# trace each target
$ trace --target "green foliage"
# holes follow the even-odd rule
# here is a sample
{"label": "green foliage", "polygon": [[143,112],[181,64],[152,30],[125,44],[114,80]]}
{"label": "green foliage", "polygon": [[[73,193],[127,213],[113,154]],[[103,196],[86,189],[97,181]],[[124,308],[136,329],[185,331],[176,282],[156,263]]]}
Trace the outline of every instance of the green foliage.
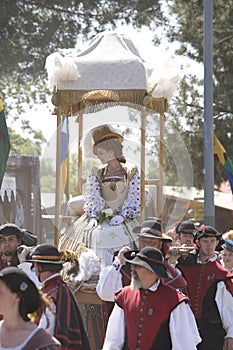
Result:
{"label": "green foliage", "polygon": [[25,103],[45,100],[46,86],[46,76],[44,67],[46,57],[53,52],[65,49],[75,48],[78,39],[88,39],[100,32],[107,29],[115,29],[118,23],[126,24],[130,23],[139,28],[144,25],[149,26],[153,25],[155,18],[158,20],[157,26],[165,20],[162,13],[161,8],[160,1],[156,0],[146,0],[142,1],[128,0],[129,1],[121,0],[116,1],[106,0],[88,0],[84,1],[74,0],[35,0],[31,1],[25,0],[1,0],[0,27],[0,35],[1,39],[0,56],[1,83],[0,91],[4,92],[6,96],[12,96],[15,100],[16,106],[19,108]]}
{"label": "green foliage", "polygon": [[[177,41],[181,44],[178,54],[185,54],[199,62],[203,62],[203,1],[191,0],[174,0],[165,3],[157,0],[116,0],[88,0],[84,1],[74,0],[2,0],[0,15],[0,35],[1,39],[0,54],[0,61],[1,77],[0,90],[3,94],[3,100],[9,99],[9,110],[15,108],[19,114],[13,118],[15,122],[26,107],[40,101],[45,102],[48,92],[46,85],[46,75],[44,67],[46,57],[57,50],[62,53],[63,49],[75,48],[78,39],[86,40],[103,30],[116,28],[119,23],[132,25],[136,28],[146,26],[155,32],[155,43],[159,42],[165,31],[158,35],[158,26],[165,26],[170,42]],[[213,38],[214,84],[214,115],[217,135],[229,154],[233,159],[233,145],[231,141],[231,136],[233,125],[233,110],[232,87],[233,76],[232,65],[233,37],[232,33],[233,1],[214,0]],[[181,84],[179,90],[170,102],[169,111],[167,118],[170,124],[182,136],[189,151],[193,163],[194,175],[194,185],[202,188],[203,180],[203,82],[199,82],[192,77],[186,77]],[[39,154],[44,140],[42,134],[31,129],[28,122],[22,122],[22,136],[10,129],[12,153]],[[168,183],[174,183],[176,179],[174,162],[170,159],[171,155],[165,149],[165,169]],[[77,160],[71,159],[70,183],[71,193],[77,194]],[[215,181],[218,185],[226,176],[222,166],[216,161]],[[151,149],[154,155],[158,154],[158,142],[148,135]],[[82,166],[90,170],[93,165],[93,161],[89,161]],[[168,8],[167,19],[163,14],[161,4]],[[155,159],[150,165],[157,168]],[[44,181],[51,181],[49,173]],[[152,176],[153,171],[149,169],[148,176]],[[54,186],[51,182],[47,187]]]}
{"label": "green foliage", "polygon": [[[156,17],[158,27],[165,20],[161,10],[160,0],[146,0],[142,1],[126,0],[88,0],[84,1],[74,0],[2,0],[0,15],[0,36],[1,40],[0,51],[0,69],[1,73],[0,90],[8,110],[6,114],[10,124],[18,120],[25,109],[38,103],[45,103],[48,94],[46,73],[44,68],[46,57],[56,51],[61,52],[65,49],[74,49],[78,39],[86,40],[106,29],[115,29],[118,24],[131,24],[138,28],[144,25],[153,26]],[[11,153],[41,154],[40,147],[44,140],[42,135],[31,130],[35,145],[30,141],[17,135],[14,131],[10,129],[12,144]],[[13,109],[17,110],[17,116],[12,114]],[[21,129],[25,130],[23,124]]]}
{"label": "green foliage", "polygon": [[[39,132],[34,130],[30,128],[29,129],[31,137],[24,137],[17,133],[13,130],[9,128],[8,127],[9,131],[11,146],[10,153],[13,154],[35,155],[40,155],[41,153],[41,147],[42,145],[45,141],[45,139],[40,131]],[[25,129],[24,131],[24,136],[25,134]]]}
{"label": "green foliage", "polygon": [[[214,102],[213,106],[214,110],[215,133],[224,146],[231,158],[233,158],[233,145],[231,140],[231,136],[233,127],[233,110],[232,87],[233,76],[232,65],[233,43],[233,24],[232,20],[233,16],[233,0],[229,0],[226,2],[222,0],[215,0],[213,3],[213,44]],[[169,3],[169,9],[176,19],[176,23],[172,22],[167,28],[170,41],[178,41],[180,44],[179,54],[185,54],[199,62],[203,62],[204,26],[204,1],[189,0],[175,0]],[[187,89],[181,85],[182,92],[187,98],[182,100],[181,108],[186,115],[187,119],[187,124],[190,128],[186,137],[186,143],[192,156],[194,167],[195,183],[201,186],[201,179],[203,172],[203,168],[201,159],[203,136],[203,107],[198,105],[199,96],[193,100],[188,99]],[[227,179],[225,172],[221,164],[217,160],[215,163],[215,182],[219,185],[221,181]],[[178,111],[181,96],[174,102],[178,108],[174,111],[178,115],[182,115],[182,110]],[[192,114],[188,108],[194,109]],[[194,155],[197,151],[197,159]],[[196,163],[198,158],[201,162]],[[203,94],[200,95],[202,101]]]}

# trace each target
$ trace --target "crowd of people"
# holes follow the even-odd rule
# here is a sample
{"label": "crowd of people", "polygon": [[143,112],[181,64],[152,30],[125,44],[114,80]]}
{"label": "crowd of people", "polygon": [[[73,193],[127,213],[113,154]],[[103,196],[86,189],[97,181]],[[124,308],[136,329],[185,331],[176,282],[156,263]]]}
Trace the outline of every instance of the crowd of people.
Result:
{"label": "crowd of people", "polygon": [[[140,179],[137,167],[130,169],[124,165],[125,159],[122,153],[123,136],[105,125],[93,131],[93,151],[101,161],[103,168],[91,172],[87,184],[85,196],[84,213],[68,230],[62,237],[58,247],[47,243],[37,244],[34,234],[14,224],[7,224],[0,226],[0,349],[5,350],[35,349],[46,350],[60,349],[65,350],[170,350],[233,350],[233,231],[222,234],[212,226],[202,225],[197,226],[193,221],[182,221],[175,225],[173,230],[164,234],[160,220],[150,217],[140,224]],[[68,253],[64,259],[65,249],[71,249],[75,252],[81,244],[94,251],[100,262],[101,270],[94,288],[101,301],[101,318],[92,318],[94,331],[90,333],[79,304],[78,295],[74,296],[70,282],[76,283],[79,269],[78,258],[69,270],[70,284],[64,276],[64,267],[68,261]],[[98,336],[99,322],[104,327],[104,333]]]}

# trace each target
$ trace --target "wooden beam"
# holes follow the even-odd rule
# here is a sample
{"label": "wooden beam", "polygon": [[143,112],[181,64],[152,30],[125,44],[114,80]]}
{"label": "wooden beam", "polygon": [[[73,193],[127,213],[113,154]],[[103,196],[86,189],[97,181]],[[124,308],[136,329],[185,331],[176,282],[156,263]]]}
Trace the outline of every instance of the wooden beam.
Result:
{"label": "wooden beam", "polygon": [[61,111],[60,107],[58,107],[57,112],[57,129],[56,150],[56,183],[55,212],[55,216],[54,237],[54,246],[58,246],[59,229],[60,223],[60,218],[61,198],[61,190],[60,181],[61,179],[60,168],[61,144]]}

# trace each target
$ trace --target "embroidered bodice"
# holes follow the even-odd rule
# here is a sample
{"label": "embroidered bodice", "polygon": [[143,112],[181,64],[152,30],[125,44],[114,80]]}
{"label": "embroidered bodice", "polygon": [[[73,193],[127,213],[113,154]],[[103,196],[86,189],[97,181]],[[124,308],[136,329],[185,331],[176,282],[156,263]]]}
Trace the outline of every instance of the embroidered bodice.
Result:
{"label": "embroidered bodice", "polygon": [[90,217],[95,216],[104,208],[111,208],[125,217],[132,218],[136,217],[140,215],[140,178],[138,169],[135,167],[129,170],[124,167],[125,176],[110,176],[112,177],[104,176],[105,172],[105,168],[99,170],[95,168],[89,176],[84,197],[85,199],[84,210]]}

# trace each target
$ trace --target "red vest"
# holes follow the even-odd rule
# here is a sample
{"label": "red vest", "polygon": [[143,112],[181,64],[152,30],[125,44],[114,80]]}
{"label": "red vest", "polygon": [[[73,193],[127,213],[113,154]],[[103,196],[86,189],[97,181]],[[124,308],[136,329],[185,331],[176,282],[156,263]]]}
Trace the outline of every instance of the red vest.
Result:
{"label": "red vest", "polygon": [[[196,263],[190,266],[178,265],[178,267],[181,271],[188,284],[188,295],[190,299],[191,307],[197,320],[200,318],[202,313],[203,303],[204,298],[207,292],[213,283],[217,280],[223,280],[231,275],[231,273],[224,269],[218,260],[212,262],[208,262],[205,264],[200,264]],[[226,284],[227,288],[233,296],[233,285],[230,279]]]}
{"label": "red vest", "polygon": [[128,345],[129,349],[132,350],[138,349],[146,350],[150,349],[160,330],[160,328],[169,318],[171,311],[180,303],[188,299],[184,295],[171,287],[160,284],[157,290],[154,292],[142,289],[133,291],[128,287],[123,288],[116,296],[115,301],[124,311],[127,331]]}

